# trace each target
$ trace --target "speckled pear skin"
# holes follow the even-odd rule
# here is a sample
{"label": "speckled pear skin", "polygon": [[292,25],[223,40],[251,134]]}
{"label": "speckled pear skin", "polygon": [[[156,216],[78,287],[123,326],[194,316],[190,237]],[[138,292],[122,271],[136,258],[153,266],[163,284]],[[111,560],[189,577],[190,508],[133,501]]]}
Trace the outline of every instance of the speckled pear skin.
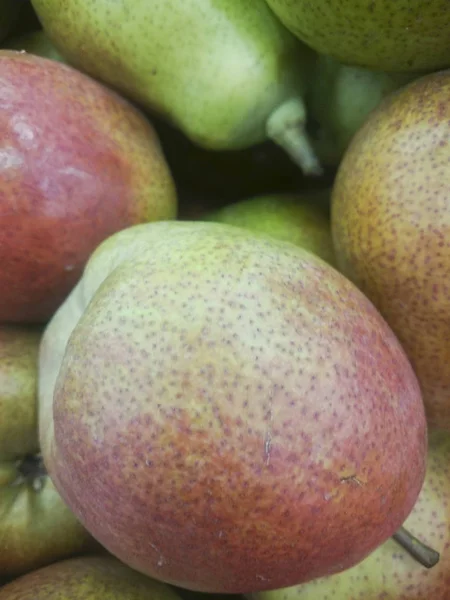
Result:
{"label": "speckled pear skin", "polygon": [[314,55],[283,27],[262,0],[239,2],[232,0],[129,0],[118,2],[107,0],[34,0],[33,5],[48,35],[71,64],[118,89],[123,94],[166,117],[199,145],[214,149],[244,148],[265,140],[267,116],[283,101],[303,93],[307,79],[306,72]]}
{"label": "speckled pear skin", "polygon": [[300,39],[319,52],[333,57],[347,64],[388,71],[429,71],[450,66],[450,6],[447,0],[385,0],[364,1],[350,0],[265,0],[284,25]]}
{"label": "speckled pear skin", "polygon": [[227,224],[194,222],[164,222],[132,227],[106,240],[92,256],[80,283],[46,328],[40,350],[40,443],[51,477],[72,510],[107,549],[136,570],[191,590],[237,593],[283,587],[347,568],[360,560],[397,530],[415,504],[425,473],[426,431],[424,411],[417,380],[396,338],[370,302],[340,273],[304,249]]}
{"label": "speckled pear skin", "polygon": [[423,77],[392,95],[381,104],[354,138],[339,168],[332,195],[332,232],[338,265],[341,271],[357,284],[380,310],[404,346],[421,384],[429,425],[450,430],[450,346],[449,341],[450,297],[447,285],[450,275],[449,237],[450,233],[450,184],[449,177],[450,145],[450,70]]}
{"label": "speckled pear skin", "polygon": [[179,600],[179,596],[168,585],[148,578],[134,571],[111,556],[85,556],[61,561],[32,572],[17,579],[0,589],[0,600]]}
{"label": "speckled pear skin", "polygon": [[0,331],[0,462],[11,460],[28,453],[33,453],[38,450],[37,429],[37,381],[38,351],[42,331],[36,329],[13,326],[1,325]]}
{"label": "speckled pear skin", "polygon": [[140,111],[117,94],[91,78],[66,65],[34,55],[10,50],[0,50],[0,57],[0,244],[0,322],[20,323],[47,322],[81,276],[84,265],[94,248],[104,239],[116,231],[140,222],[174,218],[177,210],[177,196],[174,182],[153,127]]}
{"label": "speckled pear skin", "polygon": [[318,579],[303,585],[251,595],[249,600],[347,600],[351,599],[376,600],[424,600],[429,598],[435,600],[447,600],[450,596],[450,555],[448,551],[450,543],[450,433],[443,431],[432,431],[430,435],[426,475],[424,483],[417,501],[411,513],[405,521],[405,527],[419,539],[440,553],[440,560],[431,570],[426,569],[415,560],[393,540],[386,541],[358,565],[341,573]]}

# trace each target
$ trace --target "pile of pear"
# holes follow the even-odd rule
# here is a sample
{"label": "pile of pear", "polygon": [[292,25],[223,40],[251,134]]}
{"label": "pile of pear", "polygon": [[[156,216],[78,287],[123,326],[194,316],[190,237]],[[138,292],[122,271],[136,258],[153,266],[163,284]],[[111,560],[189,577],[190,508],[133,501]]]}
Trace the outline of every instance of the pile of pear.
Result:
{"label": "pile of pear", "polygon": [[25,2],[0,1],[0,488],[0,600],[52,599],[185,600],[231,594],[254,600],[377,600],[449,600],[450,591],[450,6],[440,0],[388,3],[347,1],[227,0],[33,0]]}

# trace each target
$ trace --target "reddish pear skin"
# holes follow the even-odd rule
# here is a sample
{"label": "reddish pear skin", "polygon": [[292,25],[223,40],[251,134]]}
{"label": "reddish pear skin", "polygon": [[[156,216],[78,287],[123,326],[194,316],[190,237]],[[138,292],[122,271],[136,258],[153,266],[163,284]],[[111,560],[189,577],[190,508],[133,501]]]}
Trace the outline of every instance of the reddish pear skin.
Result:
{"label": "reddish pear skin", "polygon": [[373,305],[355,286],[325,262],[300,247],[226,224],[176,221],[135,226],[110,237],[92,254],[82,279],[45,329],[39,359],[40,443],[46,466],[58,490],[74,513],[106,549],[132,567],[155,578],[195,591],[239,593],[284,587],[351,567],[394,533],[412,509],[424,480],[427,443],[424,409],[418,382],[399,342]]}
{"label": "reddish pear skin", "polygon": [[111,234],[130,225],[147,221],[174,218],[176,213],[176,194],[174,184],[153,128],[139,111],[118,95],[89,77],[66,65],[27,53],[2,50],[0,54],[0,271],[0,322],[46,322],[78,280],[88,256],[100,242]]}

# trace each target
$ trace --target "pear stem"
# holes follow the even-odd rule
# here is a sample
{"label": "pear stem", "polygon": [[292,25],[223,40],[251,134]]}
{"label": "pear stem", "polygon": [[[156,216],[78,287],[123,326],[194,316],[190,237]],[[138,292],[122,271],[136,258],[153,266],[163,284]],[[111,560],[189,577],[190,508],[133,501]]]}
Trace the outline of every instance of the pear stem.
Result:
{"label": "pear stem", "polygon": [[314,151],[306,132],[306,124],[307,118],[305,106],[301,98],[292,98],[279,106],[269,117],[266,124],[266,133],[267,137],[283,148],[295,163],[299,165],[305,175],[311,176],[318,176],[323,174],[323,169]]}
{"label": "pear stem", "polygon": [[403,527],[399,527],[401,528],[391,537],[400,545],[414,558],[422,565],[428,569],[433,567],[439,562],[440,556],[438,552],[424,544]]}

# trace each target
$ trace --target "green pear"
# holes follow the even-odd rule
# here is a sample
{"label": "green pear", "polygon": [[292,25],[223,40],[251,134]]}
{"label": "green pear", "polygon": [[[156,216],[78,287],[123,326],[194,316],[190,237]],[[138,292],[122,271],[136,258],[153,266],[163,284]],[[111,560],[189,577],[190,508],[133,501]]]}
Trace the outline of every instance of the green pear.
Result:
{"label": "green pear", "polygon": [[407,529],[423,542],[430,543],[441,555],[440,561],[429,571],[421,565],[393,540],[388,540],[358,565],[339,574],[321,578],[303,585],[274,591],[257,593],[252,596],[253,600],[347,600],[361,598],[365,600],[448,600],[450,596],[450,554],[448,550],[450,543],[450,433],[441,431],[430,433],[426,475],[424,483],[416,504],[405,522]]}
{"label": "green pear", "polygon": [[419,379],[426,408],[429,428],[450,429],[450,299],[446,283],[450,277],[450,253],[448,247],[450,231],[450,180],[449,175],[450,153],[450,69],[421,77],[387,97],[372,113],[353,139],[340,164],[332,192],[332,232],[338,268],[367,295],[387,321],[401,342]]}
{"label": "green pear", "polygon": [[312,150],[304,130],[306,116],[303,98],[314,53],[299,41],[282,26],[262,0],[239,2],[232,0],[126,0],[119,2],[104,0],[33,0],[33,5],[47,34],[71,64],[121,91],[125,96],[162,115],[198,144],[209,149],[242,149],[261,142],[268,137],[281,144],[307,173],[320,173],[321,169]]}
{"label": "green pear", "polygon": [[418,74],[410,73],[389,73],[343,64],[329,56],[318,55],[307,98],[308,112],[316,124],[317,134],[313,140],[315,150],[322,164],[329,166],[338,166],[352,138],[365,121],[370,113],[381,101],[385,96],[416,78]]}
{"label": "green pear", "polygon": [[330,190],[303,191],[296,194],[275,194],[259,196],[233,203],[201,216],[199,220],[219,222],[241,227],[288,242],[298,245],[312,252],[328,262],[334,265],[334,254],[329,216],[329,204]]}
{"label": "green pear", "polygon": [[417,380],[399,342],[374,307],[353,284],[320,258],[293,244],[222,223],[167,221],[129,228],[107,239],[93,254],[79,283],[48,324],[40,347],[39,368],[40,441],[45,464],[58,490],[78,518],[107,550],[140,572],[184,588],[215,593],[243,593],[292,585],[353,566],[394,533],[412,509],[423,482],[427,446],[424,408]]}
{"label": "green pear", "polygon": [[7,36],[16,20],[18,15],[21,3],[17,0],[0,0],[0,42]]}
{"label": "green pear", "polygon": [[399,72],[414,71],[430,71],[450,66],[450,6],[448,2],[440,0],[397,0],[393,2],[370,0],[363,2],[352,0],[345,1],[339,0],[265,0],[284,25],[300,39],[319,52],[333,57],[346,64],[387,71]]}
{"label": "green pear", "polygon": [[16,50],[21,50],[50,59],[65,63],[67,62],[51,41],[43,30],[29,32],[20,36],[8,39],[3,45],[4,48]]}
{"label": "green pear", "polygon": [[132,600],[181,600],[176,592],[167,585],[149,578],[132,570],[113,557],[109,556],[85,556],[76,558],[67,559],[39,569],[25,575],[0,588],[0,600]]}
{"label": "green pear", "polygon": [[16,327],[0,326],[0,550],[0,577],[19,575],[52,561],[93,547],[93,541],[62,500],[45,471],[39,452],[37,425],[37,369],[38,351],[41,334],[39,330]]}

